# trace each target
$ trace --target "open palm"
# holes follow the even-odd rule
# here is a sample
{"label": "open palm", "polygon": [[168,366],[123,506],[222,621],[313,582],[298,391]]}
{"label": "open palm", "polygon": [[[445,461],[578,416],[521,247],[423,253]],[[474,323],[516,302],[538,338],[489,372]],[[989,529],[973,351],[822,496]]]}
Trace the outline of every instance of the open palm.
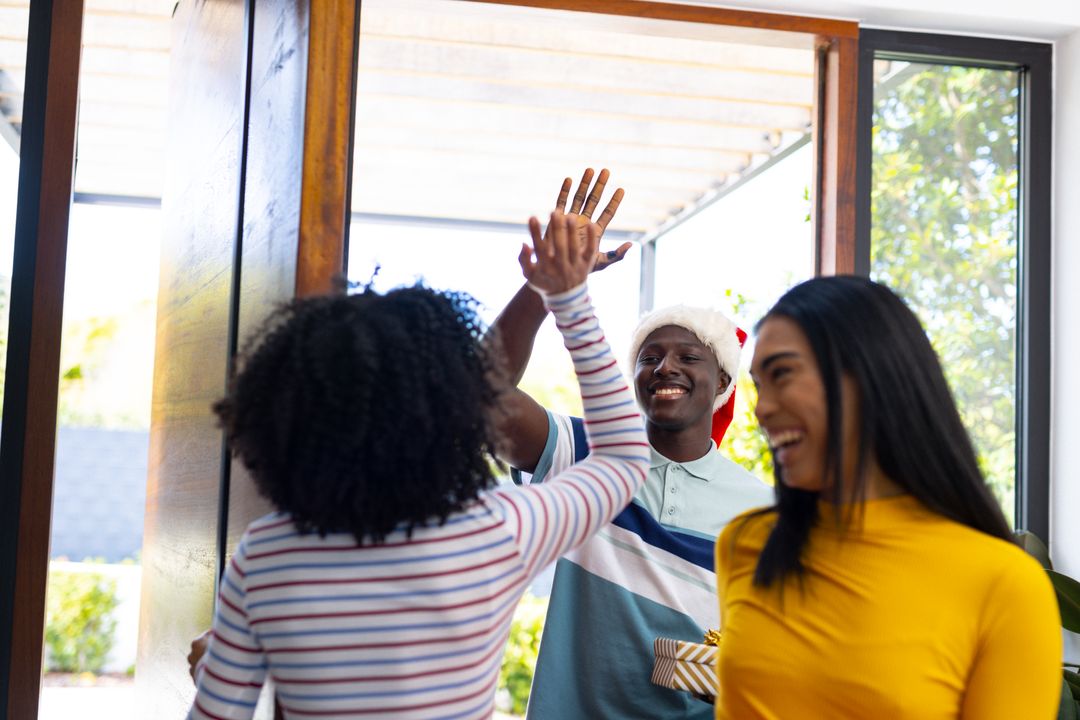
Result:
{"label": "open palm", "polygon": [[[616,189],[605,208],[594,221],[592,216],[599,204],[610,175],[608,169],[602,169],[593,185],[594,170],[588,167],[584,173],[573,198],[568,206],[567,202],[574,181],[568,177],[564,179],[556,203],[556,210],[576,217],[580,243],[587,243],[586,231],[591,229],[598,241],[615,215],[625,195],[623,188]],[[633,243],[625,242],[615,250],[606,253],[596,252],[593,260],[592,272],[597,272],[623,259]],[[544,238],[548,240],[551,229],[550,224]]]}

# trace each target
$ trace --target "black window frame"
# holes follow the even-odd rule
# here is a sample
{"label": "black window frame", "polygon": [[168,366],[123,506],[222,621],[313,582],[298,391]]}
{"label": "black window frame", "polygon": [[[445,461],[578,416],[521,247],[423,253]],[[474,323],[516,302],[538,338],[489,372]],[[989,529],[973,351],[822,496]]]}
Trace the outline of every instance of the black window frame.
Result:
{"label": "black window frame", "polygon": [[1016,430],[1015,522],[1018,529],[1031,531],[1049,544],[1050,470],[1052,239],[1051,235],[1052,139],[1052,77],[1053,45],[1045,43],[887,30],[864,29],[860,31],[859,56],[856,191],[856,273],[869,277],[870,267],[872,129],[874,106],[873,61],[878,58],[1018,71],[1020,83],[1018,157],[1019,162],[1017,271]]}

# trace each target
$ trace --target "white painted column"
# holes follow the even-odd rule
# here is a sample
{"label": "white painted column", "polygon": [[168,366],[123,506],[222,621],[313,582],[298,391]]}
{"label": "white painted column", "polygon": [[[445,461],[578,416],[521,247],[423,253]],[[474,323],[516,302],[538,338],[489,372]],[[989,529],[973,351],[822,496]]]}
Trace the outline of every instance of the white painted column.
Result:
{"label": "white painted column", "polygon": [[1075,577],[1080,577],[1080,459],[1076,454],[1076,440],[1080,435],[1080,128],[1080,30],[1057,42],[1055,49],[1054,192],[1053,270],[1051,472],[1051,538],[1054,567]]}
{"label": "white painted column", "polygon": [[[1052,321],[1051,516],[1051,553],[1055,569],[1080,579],[1080,461],[1076,454],[1076,440],[1080,435],[1080,272],[1080,30],[1056,42],[1054,62],[1055,85],[1054,150],[1053,282]],[[1080,662],[1080,636],[1066,634],[1066,659]]]}

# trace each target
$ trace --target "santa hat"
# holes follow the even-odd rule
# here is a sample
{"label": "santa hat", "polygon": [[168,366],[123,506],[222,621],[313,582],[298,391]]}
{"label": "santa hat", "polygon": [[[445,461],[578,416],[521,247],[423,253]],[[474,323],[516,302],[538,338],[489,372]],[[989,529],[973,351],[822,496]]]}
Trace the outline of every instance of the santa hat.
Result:
{"label": "santa hat", "polygon": [[636,366],[638,353],[646,338],[657,329],[667,326],[677,326],[690,331],[707,347],[714,353],[719,366],[730,378],[729,385],[715,398],[711,437],[719,445],[733,417],[736,383],[742,346],[747,338],[746,333],[735,325],[728,317],[716,310],[682,305],[677,305],[654,311],[642,317],[633,334],[630,346],[631,355],[628,367],[632,369]]}

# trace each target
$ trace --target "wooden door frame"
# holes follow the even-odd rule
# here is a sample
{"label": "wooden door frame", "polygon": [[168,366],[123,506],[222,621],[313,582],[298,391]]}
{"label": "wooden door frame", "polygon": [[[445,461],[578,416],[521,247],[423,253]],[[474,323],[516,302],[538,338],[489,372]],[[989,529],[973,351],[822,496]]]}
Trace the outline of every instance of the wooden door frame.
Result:
{"label": "wooden door frame", "polygon": [[[295,291],[297,298],[341,289],[335,280],[344,276],[346,269],[348,234],[351,217],[351,194],[361,0],[324,0],[312,3],[310,10],[308,68],[305,107],[304,148],[299,239]],[[345,167],[331,160],[343,155],[346,159]],[[335,99],[331,106],[325,102],[326,96]]]}
{"label": "wooden door frame", "polygon": [[9,310],[9,331],[0,457],[0,615],[0,718],[33,718],[37,716],[42,662],[46,586],[50,534],[61,332],[69,214],[71,205],[83,7],[83,0],[35,0],[30,4],[12,281]]}
{"label": "wooden door frame", "polygon": [[[31,5],[15,266],[12,282],[8,359],[2,440],[3,466],[0,484],[0,554],[4,562],[0,585],[0,718],[36,718],[39,692],[56,424],[55,417],[68,216],[70,206],[83,0],[35,0]],[[817,116],[814,221],[818,272],[850,272],[854,267],[855,90],[857,77],[857,23],[838,20],[637,0],[470,0],[479,2],[815,34],[820,51]],[[338,97],[345,83],[353,83],[349,97],[355,97],[356,58],[360,25],[360,0],[336,0],[331,3],[312,3],[305,149],[349,147],[347,168],[323,162],[333,152],[305,153],[300,238],[297,260],[296,294],[328,291],[344,269],[348,241],[354,106],[348,109],[347,127],[338,122],[344,116],[340,107],[326,117],[334,123],[310,122],[317,88],[334,87]]]}

